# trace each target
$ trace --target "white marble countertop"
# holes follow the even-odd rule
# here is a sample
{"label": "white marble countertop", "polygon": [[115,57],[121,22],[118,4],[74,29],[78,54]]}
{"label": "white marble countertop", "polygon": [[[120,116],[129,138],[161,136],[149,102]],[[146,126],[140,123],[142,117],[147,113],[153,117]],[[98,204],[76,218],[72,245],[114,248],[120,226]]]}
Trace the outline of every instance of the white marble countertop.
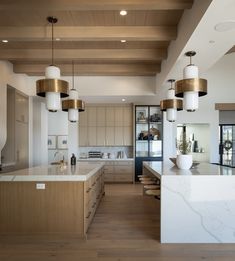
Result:
{"label": "white marble countertop", "polygon": [[134,158],[113,158],[115,159],[107,158],[108,159],[102,158],[79,158],[78,161],[102,161],[100,162],[105,161],[134,161]]}
{"label": "white marble countertop", "polygon": [[105,164],[101,162],[100,163],[90,162],[79,162],[74,166],[69,165],[61,167],[62,166],[56,165],[38,166],[36,167],[19,170],[14,171],[0,174],[0,181],[11,181],[15,182],[20,181],[85,181],[89,179],[93,175]]}
{"label": "white marble countertop", "polygon": [[146,161],[142,163],[146,168],[154,174],[161,178],[161,176],[170,176],[175,175],[173,176],[179,175],[177,176],[188,175],[210,175],[208,176],[215,175],[235,175],[235,169],[214,164],[206,163],[201,163],[195,167],[190,169],[191,170],[182,170],[178,168],[172,163],[168,162],[154,161]]}

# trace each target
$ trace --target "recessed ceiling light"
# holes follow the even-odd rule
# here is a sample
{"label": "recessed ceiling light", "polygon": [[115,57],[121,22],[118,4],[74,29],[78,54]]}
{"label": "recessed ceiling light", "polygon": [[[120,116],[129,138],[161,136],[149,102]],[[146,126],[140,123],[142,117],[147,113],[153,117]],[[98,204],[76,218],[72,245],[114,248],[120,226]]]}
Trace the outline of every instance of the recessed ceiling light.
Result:
{"label": "recessed ceiling light", "polygon": [[120,15],[124,16],[127,15],[127,11],[125,10],[121,10],[120,13]]}
{"label": "recessed ceiling light", "polygon": [[215,25],[214,29],[219,32],[225,32],[230,30],[235,29],[235,21],[233,20],[229,20],[231,21],[226,21],[219,23],[216,25]]}
{"label": "recessed ceiling light", "polygon": [[125,43],[127,41],[123,39],[122,41],[121,39],[121,43]]}
{"label": "recessed ceiling light", "polygon": [[5,39],[1,41],[4,43],[8,43],[8,40]]}
{"label": "recessed ceiling light", "polygon": [[125,102],[127,100],[124,98],[123,97],[122,102]]}

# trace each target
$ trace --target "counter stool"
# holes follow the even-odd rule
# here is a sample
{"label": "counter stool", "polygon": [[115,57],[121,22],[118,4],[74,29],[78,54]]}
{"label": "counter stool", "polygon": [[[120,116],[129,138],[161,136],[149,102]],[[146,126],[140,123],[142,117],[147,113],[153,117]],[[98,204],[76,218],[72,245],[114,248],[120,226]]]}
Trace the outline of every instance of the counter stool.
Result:
{"label": "counter stool", "polygon": [[149,176],[145,174],[143,175],[139,175],[137,176],[138,178],[149,177]]}
{"label": "counter stool", "polygon": [[150,177],[142,177],[138,179],[141,181],[149,181],[153,179]]}
{"label": "counter stool", "polygon": [[152,180],[148,181],[150,180],[145,180],[147,181],[141,181],[141,184],[146,185],[156,185],[156,182]]}
{"label": "counter stool", "polygon": [[144,189],[149,190],[149,189],[152,190],[156,189],[160,189],[160,186],[158,185],[144,185]]}

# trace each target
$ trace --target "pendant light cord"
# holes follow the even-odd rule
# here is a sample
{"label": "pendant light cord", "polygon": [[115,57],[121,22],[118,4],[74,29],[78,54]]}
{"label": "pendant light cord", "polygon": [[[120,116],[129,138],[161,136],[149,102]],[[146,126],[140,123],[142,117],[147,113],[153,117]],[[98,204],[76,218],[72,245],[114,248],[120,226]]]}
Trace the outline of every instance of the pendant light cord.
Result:
{"label": "pendant light cord", "polygon": [[54,64],[54,21],[52,21],[52,38],[51,36],[52,44],[52,62],[51,60],[52,67]]}
{"label": "pendant light cord", "polygon": [[73,76],[72,81],[72,88],[74,91],[74,59],[72,62],[72,72]]}

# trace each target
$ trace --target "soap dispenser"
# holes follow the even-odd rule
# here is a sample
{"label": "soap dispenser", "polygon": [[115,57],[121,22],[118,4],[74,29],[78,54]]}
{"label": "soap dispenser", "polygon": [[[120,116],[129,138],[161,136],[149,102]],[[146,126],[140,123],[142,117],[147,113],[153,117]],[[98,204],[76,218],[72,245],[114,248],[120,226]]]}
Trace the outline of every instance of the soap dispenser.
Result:
{"label": "soap dispenser", "polygon": [[73,152],[72,154],[71,161],[71,165],[76,165],[76,158]]}

